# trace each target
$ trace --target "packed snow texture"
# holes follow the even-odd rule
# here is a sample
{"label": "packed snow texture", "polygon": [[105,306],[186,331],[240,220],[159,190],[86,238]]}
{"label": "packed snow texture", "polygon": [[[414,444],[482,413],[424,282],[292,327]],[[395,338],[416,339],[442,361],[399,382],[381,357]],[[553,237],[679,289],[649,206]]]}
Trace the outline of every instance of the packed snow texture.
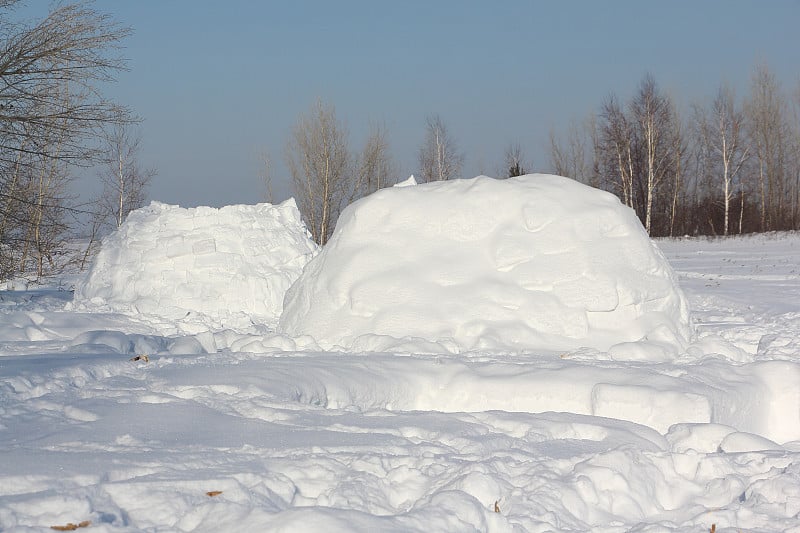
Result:
{"label": "packed snow texture", "polygon": [[658,241],[674,268],[696,317],[696,338],[678,358],[665,362],[613,360],[610,353],[590,348],[557,352],[537,350],[509,355],[486,350],[462,354],[329,353],[303,347],[305,339],[212,329],[178,336],[162,326],[107,312],[77,313],[64,310],[71,293],[48,288],[0,291],[0,532],[17,533],[90,522],[84,530],[123,533],[150,531],[202,532],[278,531],[336,533],[385,531],[428,533],[441,531],[643,533],[719,532],[799,533],[800,523],[800,234],[784,234],[737,239]]}
{"label": "packed snow texture", "polygon": [[140,318],[174,325],[177,330],[188,333],[223,328],[247,330],[260,326],[274,328],[281,312],[284,294],[317,250],[302,220],[294,200],[288,200],[278,205],[268,204],[186,208],[155,202],[130,214],[119,229],[105,238],[84,282],[76,286],[75,307],[82,310],[105,310],[136,315]]}
{"label": "packed snow texture", "polygon": [[473,350],[518,351],[535,349],[562,350],[586,347],[607,351],[616,359],[671,359],[685,347],[692,336],[688,308],[671,268],[645,232],[635,214],[612,195],[559,176],[529,175],[500,181],[487,177],[384,189],[349,206],[340,216],[333,236],[287,293],[278,330],[292,336],[311,335],[324,349],[464,352]]}

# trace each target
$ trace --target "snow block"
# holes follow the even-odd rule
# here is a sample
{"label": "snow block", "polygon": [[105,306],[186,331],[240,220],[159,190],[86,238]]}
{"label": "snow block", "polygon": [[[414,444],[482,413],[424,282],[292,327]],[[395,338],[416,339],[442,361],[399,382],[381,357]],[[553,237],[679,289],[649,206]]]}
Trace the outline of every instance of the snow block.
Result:
{"label": "snow block", "polygon": [[592,415],[631,421],[651,427],[665,434],[674,423],[697,423],[708,422],[711,418],[712,409],[709,400],[702,395],[686,391],[666,390],[659,390],[650,386],[600,384],[594,386],[592,393]]}
{"label": "snow block", "polygon": [[[369,346],[391,350],[398,346],[414,346],[400,340],[414,338],[463,351],[480,350],[515,352],[538,349],[565,350],[587,347],[608,351],[617,344],[627,346],[614,352],[614,358],[669,360],[685,348],[691,336],[688,305],[670,266],[646,233],[633,211],[622,205],[615,196],[563,177],[537,174],[502,180],[485,177],[383,189],[349,206],[340,216],[334,235],[287,293],[278,331],[294,336],[309,335],[327,349]],[[629,343],[643,344],[634,350]]]}
{"label": "snow block", "polygon": [[278,205],[263,204],[227,206],[219,209],[210,207],[184,208],[156,202],[131,213],[117,231],[106,237],[85,279],[76,287],[74,301],[75,309],[111,311],[132,314],[153,322],[173,324],[181,331],[191,333],[212,329],[226,328],[246,330],[255,324],[274,329],[281,311],[284,294],[306,264],[317,252],[318,247],[311,239],[294,201],[290,199]]}
{"label": "snow block", "polygon": [[759,434],[766,436],[778,442],[786,442],[792,440],[800,440],[800,381],[800,364],[788,361],[764,361],[751,365],[756,382],[761,388],[761,393],[756,403],[764,406],[760,416],[752,418],[756,425],[753,429]]}

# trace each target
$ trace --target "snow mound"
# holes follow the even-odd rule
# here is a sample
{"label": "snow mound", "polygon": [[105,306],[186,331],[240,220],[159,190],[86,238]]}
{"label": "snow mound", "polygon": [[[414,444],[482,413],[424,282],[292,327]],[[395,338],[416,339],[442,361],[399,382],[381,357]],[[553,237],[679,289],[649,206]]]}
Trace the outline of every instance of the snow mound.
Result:
{"label": "snow mound", "polygon": [[131,213],[117,231],[105,238],[85,280],[76,287],[74,304],[77,309],[111,311],[137,315],[146,320],[174,324],[180,331],[192,333],[210,329],[230,328],[244,330],[256,325],[274,328],[281,311],[284,294],[317,250],[317,246],[311,239],[294,201],[290,199],[280,204],[235,205],[218,208],[206,207],[186,208],[155,202]]}
{"label": "snow mound", "polygon": [[566,350],[588,347],[609,352],[614,359],[671,359],[686,347],[691,335],[688,305],[669,265],[633,213],[614,196],[564,177],[535,174],[501,181],[486,177],[384,189],[347,207],[340,217],[332,238],[287,293],[278,330],[292,336],[309,335],[326,349],[395,350],[429,348],[432,343],[451,352],[485,350],[518,352],[531,349]]}

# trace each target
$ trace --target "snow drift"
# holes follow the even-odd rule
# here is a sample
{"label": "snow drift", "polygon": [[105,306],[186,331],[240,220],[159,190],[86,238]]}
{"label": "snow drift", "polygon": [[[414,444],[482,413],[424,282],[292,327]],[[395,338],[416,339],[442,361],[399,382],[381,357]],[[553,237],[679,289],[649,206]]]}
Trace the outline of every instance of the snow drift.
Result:
{"label": "snow drift", "polygon": [[317,246],[311,239],[293,199],[277,205],[268,204],[186,208],[155,202],[130,214],[118,230],[104,239],[101,248],[86,278],[75,290],[75,306],[84,310],[107,310],[137,315],[141,318],[175,324],[180,331],[189,332],[223,328],[246,329],[255,324],[274,328],[281,310],[284,293],[300,274],[303,267],[317,251]]}
{"label": "snow drift", "polygon": [[675,356],[688,342],[691,330],[687,303],[666,260],[644,231],[635,214],[612,195],[559,176],[529,175],[505,180],[483,177],[382,190],[349,206],[340,216],[335,232],[322,252],[307,265],[302,275],[288,291],[278,329],[291,336],[310,335],[323,347],[363,350],[420,349],[419,338],[434,348],[456,352],[472,350],[516,351],[533,349],[564,350],[586,347],[607,351],[619,359],[665,359]]}

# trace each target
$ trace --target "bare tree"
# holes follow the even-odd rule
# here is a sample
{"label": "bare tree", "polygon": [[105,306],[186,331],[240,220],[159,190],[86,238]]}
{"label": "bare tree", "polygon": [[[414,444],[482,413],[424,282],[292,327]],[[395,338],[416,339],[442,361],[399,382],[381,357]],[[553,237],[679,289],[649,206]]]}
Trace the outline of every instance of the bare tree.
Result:
{"label": "bare tree", "polygon": [[675,144],[670,135],[676,131],[673,126],[675,121],[673,107],[671,101],[659,92],[654,78],[648,74],[642,81],[638,92],[631,103],[631,114],[636,124],[643,153],[643,175],[644,193],[645,229],[651,233],[655,197],[658,187],[672,169]]}
{"label": "bare tree", "polygon": [[722,187],[722,196],[724,216],[723,227],[723,234],[728,236],[730,229],[731,207],[732,201],[738,193],[743,199],[743,188],[739,185],[737,190],[737,180],[749,156],[749,147],[745,145],[744,112],[736,106],[734,90],[724,84],[719,90],[711,105],[710,111],[706,112],[702,109],[695,109],[695,120],[701,134],[700,138],[705,148],[704,152],[710,159],[709,166],[717,175]]}
{"label": "bare tree", "polygon": [[355,174],[358,182],[353,191],[354,198],[368,195],[391,184],[390,180],[395,174],[394,165],[390,155],[387,128],[382,124],[373,124],[362,152],[357,161]]}
{"label": "bare tree", "polygon": [[790,144],[789,173],[792,184],[792,228],[796,229],[800,228],[800,82],[799,80],[792,95],[791,104],[792,113],[791,115],[790,130],[791,140]]}
{"label": "bare tree", "polygon": [[671,200],[668,213],[669,221],[669,226],[668,235],[671,237],[675,236],[681,204],[685,202],[684,177],[685,161],[689,154],[687,143],[684,132],[683,121],[677,111],[673,110],[672,122],[668,125],[671,129],[668,133],[671,145],[669,149],[671,159],[668,172],[671,174],[671,181],[670,185],[672,189],[670,193]]}
{"label": "bare tree", "polygon": [[54,267],[57,256],[63,252],[63,237],[67,229],[65,214],[67,204],[70,199],[65,192],[70,179],[66,163],[57,157],[65,142],[65,130],[50,122],[41,124],[26,124],[25,129],[39,139],[38,150],[18,151],[15,162],[4,175],[3,205],[0,214],[0,235],[2,243],[3,276],[9,276],[18,273],[31,273],[40,278],[45,272],[45,266]]}
{"label": "bare tree", "polygon": [[83,217],[87,243],[82,255],[76,262],[83,271],[89,258],[94,254],[99,239],[108,228],[116,229],[120,226],[130,212],[144,205],[148,186],[157,173],[154,169],[141,169],[139,165],[139,153],[141,138],[133,134],[123,125],[117,125],[105,132],[104,145],[105,158],[100,168],[99,177],[102,184],[102,192],[90,202],[89,215]]}
{"label": "bare tree", "polygon": [[[99,83],[110,81],[113,73],[124,67],[124,61],[114,56],[120,42],[129,32],[84,4],[57,5],[43,21],[33,24],[18,23],[10,20],[10,9],[16,2],[0,2],[0,145],[0,258],[3,277],[28,268],[30,260],[34,258],[36,275],[43,275],[45,260],[51,264],[68,228],[65,213],[73,209],[66,188],[69,177],[68,164],[89,165],[99,160],[100,150],[94,141],[105,124],[131,122],[129,111],[104,99],[96,88]],[[10,267],[9,258],[14,258],[15,265]]]}
{"label": "bare tree", "polygon": [[[38,277],[45,275],[45,267],[54,268],[56,256],[64,252],[64,237],[68,230],[65,215],[65,204],[68,199],[66,191],[70,178],[66,163],[57,159],[36,156],[30,160],[23,179],[23,200],[19,200],[23,207],[18,211],[22,216],[18,219],[17,234],[20,245],[17,269],[18,273],[33,272]],[[47,150],[58,151],[61,139],[53,136]]]}
{"label": "bare tree", "polygon": [[551,129],[550,134],[550,153],[551,165],[555,174],[568,177],[594,186],[598,186],[592,167],[592,151],[596,128],[595,116],[591,114],[584,124],[580,125],[574,121],[570,121],[565,140],[559,139],[557,133]]}
{"label": "bare tree", "polygon": [[570,145],[562,141],[559,137],[555,129],[551,128],[549,132],[550,163],[553,173],[557,175],[568,177],[575,179],[571,164],[572,160],[570,150]]}
{"label": "bare tree", "polygon": [[786,103],[774,76],[767,66],[762,64],[757,66],[752,76],[750,97],[745,106],[749,129],[749,137],[758,166],[758,185],[760,200],[760,231],[784,229],[783,223],[785,216],[784,208],[786,203],[786,155],[788,127],[786,120]]}
{"label": "bare tree", "polygon": [[143,206],[146,200],[148,186],[157,173],[155,169],[141,169],[139,162],[141,143],[141,137],[137,134],[133,134],[124,126],[118,125],[107,132],[104,140],[106,145],[106,159],[104,163],[104,169],[100,176],[103,183],[103,192],[100,202],[101,211],[104,212],[115,228],[120,227],[127,216],[131,211]]}
{"label": "bare tree", "polygon": [[464,156],[457,149],[455,141],[451,137],[439,114],[427,117],[426,137],[419,154],[420,175],[422,182],[443,181],[460,177]]}
{"label": "bare tree", "polygon": [[272,171],[273,163],[268,151],[264,150],[259,153],[259,177],[263,192],[262,195],[263,200],[269,203],[274,203],[274,197],[272,183]]}
{"label": "bare tree", "polygon": [[354,181],[350,173],[351,158],[347,145],[347,129],[337,120],[334,107],[319,100],[309,114],[301,117],[295,127],[286,149],[286,160],[291,176],[294,193],[298,203],[298,207],[303,215],[314,239],[321,244],[326,244],[344,203],[353,197]]}
{"label": "bare tree", "polygon": [[524,175],[528,173],[527,165],[524,161],[524,157],[521,145],[517,143],[507,146],[504,157],[505,167],[507,172],[506,177],[515,177]]}
{"label": "bare tree", "polygon": [[618,101],[615,95],[611,94],[602,104],[598,127],[598,141],[595,147],[595,157],[603,175],[603,179],[611,190],[616,190],[624,204],[632,208],[636,207],[634,200],[635,155],[634,138],[634,128]]}
{"label": "bare tree", "polygon": [[599,186],[616,192],[624,203],[636,211],[648,233],[665,235],[673,232],[677,215],[676,195],[682,179],[682,160],[684,156],[684,143],[678,117],[671,100],[659,91],[653,77],[646,74],[637,91],[626,107],[621,105],[612,93],[603,104],[596,125],[592,130],[591,137],[594,150],[594,161],[591,172]]}
{"label": "bare tree", "polygon": [[108,222],[107,212],[101,209],[101,203],[100,198],[96,198],[91,203],[92,208],[86,221],[87,231],[85,235],[86,239],[86,246],[83,253],[77,261],[80,271],[84,271],[90,258],[98,251],[99,240],[102,235],[104,226],[106,226]]}
{"label": "bare tree", "polygon": [[[86,141],[95,139],[105,124],[131,121],[129,110],[105,100],[96,88],[98,83],[113,80],[113,74],[124,67],[123,60],[112,55],[118,48],[121,40],[129,34],[129,30],[117,26],[108,16],[100,14],[83,4],[71,4],[56,7],[43,21],[30,27],[12,23],[6,19],[7,14],[0,10],[0,77],[3,82],[0,86],[0,161],[13,162],[18,151],[39,152],[46,156],[83,164],[98,155],[98,150]],[[54,129],[59,129],[63,139],[57,154],[41,150],[46,144],[44,137]]]}

